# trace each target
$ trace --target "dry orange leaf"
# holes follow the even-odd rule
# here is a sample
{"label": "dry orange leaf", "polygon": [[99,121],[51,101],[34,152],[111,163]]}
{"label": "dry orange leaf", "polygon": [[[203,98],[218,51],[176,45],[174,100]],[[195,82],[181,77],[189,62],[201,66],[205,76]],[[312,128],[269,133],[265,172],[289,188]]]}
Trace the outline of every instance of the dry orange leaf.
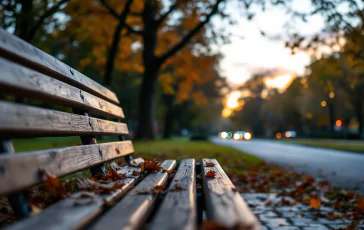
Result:
{"label": "dry orange leaf", "polygon": [[313,198],[311,198],[310,201],[310,208],[317,209],[315,208],[320,208],[321,206],[321,201],[317,199]]}
{"label": "dry orange leaf", "polygon": [[149,161],[150,160],[145,160],[144,165],[144,170],[150,171],[155,172],[153,171],[158,171],[162,170],[162,167],[158,165],[159,162],[154,158],[153,160]]}
{"label": "dry orange leaf", "polygon": [[357,206],[357,210],[358,209],[362,212],[364,212],[364,200],[358,200],[357,203],[356,208]]}
{"label": "dry orange leaf", "polygon": [[141,174],[142,173],[134,170],[133,169],[132,175],[136,176]]}
{"label": "dry orange leaf", "polygon": [[158,185],[154,186],[153,190],[160,190],[160,191],[164,190],[164,186],[162,185]]}
{"label": "dry orange leaf", "polygon": [[216,177],[216,173],[212,170],[211,170],[207,171],[207,172],[204,177],[205,178],[215,178]]}
{"label": "dry orange leaf", "polygon": [[215,165],[215,163],[211,162],[205,162],[205,167],[214,167]]}
{"label": "dry orange leaf", "polygon": [[100,173],[100,172],[95,175],[91,180],[96,182],[101,180],[110,181],[114,181],[127,178],[125,174],[118,174],[116,170],[112,169],[110,169],[107,174]]}
{"label": "dry orange leaf", "polygon": [[54,194],[59,197],[64,198],[67,196],[68,196],[68,194],[65,190],[65,188],[61,185],[60,180],[56,177],[47,173],[47,172],[43,170],[42,169],[40,173],[43,178],[44,178],[45,182],[45,187],[50,193]]}
{"label": "dry orange leaf", "polygon": [[264,204],[267,206],[271,206],[272,205],[272,201],[268,200],[270,201],[268,201]]}

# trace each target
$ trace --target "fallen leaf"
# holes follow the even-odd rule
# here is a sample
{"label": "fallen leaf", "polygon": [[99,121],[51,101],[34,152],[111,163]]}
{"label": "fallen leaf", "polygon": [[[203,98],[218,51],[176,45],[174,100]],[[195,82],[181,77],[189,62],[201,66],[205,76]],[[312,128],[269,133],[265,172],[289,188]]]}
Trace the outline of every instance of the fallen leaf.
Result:
{"label": "fallen leaf", "polygon": [[59,179],[55,176],[51,175],[44,170],[41,170],[40,172],[41,176],[45,181],[44,185],[48,192],[60,198],[64,198],[68,196],[69,195],[65,190],[65,189],[61,184]]}
{"label": "fallen leaf", "polygon": [[214,167],[215,165],[215,163],[211,162],[205,162],[205,167]]}
{"label": "fallen leaf", "polygon": [[356,204],[356,208],[362,212],[364,212],[364,200],[358,200]]}
{"label": "fallen leaf", "polygon": [[154,186],[153,190],[158,190],[163,191],[165,187],[162,185],[157,185],[155,186]]}
{"label": "fallen leaf", "polygon": [[108,181],[114,181],[127,178],[126,174],[118,174],[117,171],[111,168],[110,168],[107,174],[100,173],[100,172],[95,175],[91,180],[96,182],[101,180]]}
{"label": "fallen leaf", "polygon": [[144,170],[154,172],[159,171],[163,169],[162,167],[158,165],[159,162],[154,158],[153,160],[149,161],[150,160],[145,160],[144,163]]}
{"label": "fallen leaf", "polygon": [[207,171],[204,177],[205,178],[215,178],[216,176],[216,175],[215,171],[211,170],[210,170],[208,171]]}
{"label": "fallen leaf", "polygon": [[321,206],[321,201],[317,199],[313,198],[311,198],[310,201],[310,208],[314,209],[322,207]]}
{"label": "fallen leaf", "polygon": [[122,183],[114,182],[110,182],[106,184],[103,184],[99,182],[96,182],[92,180],[85,178],[87,179],[77,179],[77,184],[80,189],[88,191],[91,191],[98,194],[109,194],[113,191],[117,189],[120,189],[126,184]]}
{"label": "fallen leaf", "polygon": [[274,209],[274,210],[271,211],[275,213],[280,217],[281,217],[284,215],[279,211]]}

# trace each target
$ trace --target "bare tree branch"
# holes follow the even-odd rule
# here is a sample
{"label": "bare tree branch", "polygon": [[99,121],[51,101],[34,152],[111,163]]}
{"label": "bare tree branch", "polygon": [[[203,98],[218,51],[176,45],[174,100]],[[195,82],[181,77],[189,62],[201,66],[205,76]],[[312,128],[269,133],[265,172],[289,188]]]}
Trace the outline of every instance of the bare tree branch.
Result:
{"label": "bare tree branch", "polygon": [[211,11],[207,16],[206,14],[206,18],[202,21],[186,35],[185,36],[182,40],[173,46],[173,47],[157,58],[157,63],[161,64],[167,59],[171,56],[173,55],[187,44],[193,37],[195,35],[210,21],[211,17],[217,13],[218,11],[219,4],[225,0],[218,0],[215,4]]}
{"label": "bare tree branch", "polygon": [[35,24],[33,28],[30,29],[29,33],[29,37],[33,38],[35,34],[39,28],[43,24],[46,19],[54,14],[58,11],[61,6],[62,5],[68,1],[69,0],[61,0],[56,4],[54,5],[49,9],[42,15],[39,18]]}
{"label": "bare tree branch", "polygon": [[137,30],[133,28],[129,25],[126,23],[124,25],[129,32],[139,35],[142,35],[144,33],[143,30]]}
{"label": "bare tree branch", "polygon": [[[120,15],[105,1],[107,0],[100,0],[100,1],[109,12],[112,16],[118,20],[119,20]],[[128,4],[128,3],[129,2],[125,3]],[[124,9],[125,11],[125,8]]]}
{"label": "bare tree branch", "polygon": [[162,15],[161,16],[158,20],[157,23],[160,24],[166,19],[168,15],[176,9],[178,5],[176,4],[178,3],[176,3],[172,5],[167,12]]}
{"label": "bare tree branch", "polygon": [[126,19],[127,15],[133,13],[131,12],[130,11],[130,7],[133,0],[128,0],[121,14],[120,15],[105,1],[107,0],[100,0],[100,2],[104,5],[112,16],[120,22],[122,22],[123,23],[121,25],[125,26],[125,27],[129,32],[134,33],[139,35],[143,34],[143,31],[136,30],[126,23]]}

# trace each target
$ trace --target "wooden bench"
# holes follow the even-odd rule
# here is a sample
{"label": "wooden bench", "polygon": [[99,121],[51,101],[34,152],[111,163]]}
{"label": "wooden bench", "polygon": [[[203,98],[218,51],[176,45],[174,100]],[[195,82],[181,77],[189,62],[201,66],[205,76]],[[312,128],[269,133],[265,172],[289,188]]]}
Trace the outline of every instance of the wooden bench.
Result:
{"label": "wooden bench", "polygon": [[[26,98],[71,108],[72,113],[29,105],[23,100],[16,102],[0,99],[0,195],[7,196],[15,214],[22,219],[6,228],[11,229],[138,229],[146,227],[150,229],[195,229],[206,219],[205,228],[222,229],[259,229],[259,224],[219,164],[215,159],[203,159],[201,163],[196,163],[194,159],[184,159],[179,164],[174,160],[166,160],[160,163],[162,171],[138,174],[142,169],[136,165],[141,159],[132,160],[133,147],[131,142],[123,139],[128,133],[127,125],[121,122],[124,117],[123,111],[118,105],[119,101],[114,93],[53,57],[0,29],[0,92],[10,94],[20,98]],[[115,190],[110,194],[94,196],[91,202],[77,203],[91,197],[84,197],[81,191],[54,204],[35,215],[31,214],[26,192],[28,188],[46,181],[44,173],[58,177],[65,176],[84,169],[90,169],[92,174],[106,173],[105,164],[119,158],[124,159],[129,164],[117,170],[118,175],[126,174],[127,178],[118,180],[125,185]],[[27,152],[15,153],[10,139],[51,136],[80,136],[83,145]],[[119,141],[98,144],[96,136],[111,135],[119,137]],[[168,188],[162,193],[153,192],[159,185]],[[217,176],[213,178],[203,176],[209,171],[214,171]],[[171,171],[177,169],[173,179]]]}

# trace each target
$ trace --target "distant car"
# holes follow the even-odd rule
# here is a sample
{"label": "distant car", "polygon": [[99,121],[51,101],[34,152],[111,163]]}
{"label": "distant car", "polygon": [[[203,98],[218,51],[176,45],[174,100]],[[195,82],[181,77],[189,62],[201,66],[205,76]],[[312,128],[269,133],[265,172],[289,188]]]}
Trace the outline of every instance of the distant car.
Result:
{"label": "distant car", "polygon": [[236,140],[250,140],[252,137],[251,133],[243,131],[238,131],[234,133],[233,138]]}
{"label": "distant car", "polygon": [[288,131],[284,132],[284,137],[289,138],[294,138],[298,135],[297,134],[296,132],[291,130],[286,130]]}

